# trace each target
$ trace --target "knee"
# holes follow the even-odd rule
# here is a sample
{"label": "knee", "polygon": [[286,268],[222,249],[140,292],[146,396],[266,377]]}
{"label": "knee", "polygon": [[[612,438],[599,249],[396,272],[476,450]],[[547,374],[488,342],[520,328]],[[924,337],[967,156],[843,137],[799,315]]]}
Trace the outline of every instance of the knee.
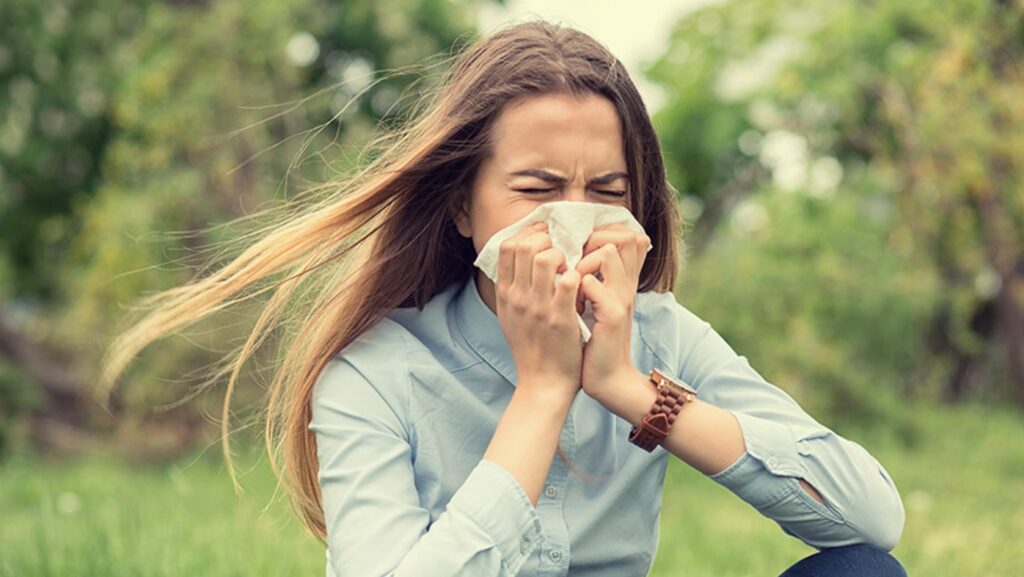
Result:
{"label": "knee", "polygon": [[907,577],[907,572],[895,557],[886,551],[872,545],[859,544],[823,549],[819,552],[802,560],[785,571],[780,577],[861,577],[869,575],[873,577]]}
{"label": "knee", "polygon": [[890,553],[873,545],[860,544],[837,548],[844,550],[851,563],[864,570],[864,575],[871,575],[877,577],[907,577],[907,572],[900,562]]}

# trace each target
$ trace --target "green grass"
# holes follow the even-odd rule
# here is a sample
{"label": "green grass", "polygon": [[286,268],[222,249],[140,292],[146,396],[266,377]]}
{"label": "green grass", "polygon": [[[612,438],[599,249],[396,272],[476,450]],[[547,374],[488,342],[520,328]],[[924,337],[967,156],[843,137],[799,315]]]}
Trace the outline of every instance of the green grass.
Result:
{"label": "green grass", "polygon": [[[158,468],[139,468],[95,458],[62,465],[20,456],[0,464],[0,576],[160,577],[324,575],[324,553],[319,544],[305,533],[282,498],[274,501],[274,481],[265,463],[257,463],[241,479],[247,493],[236,497],[215,449],[196,459]],[[1024,527],[1024,416],[1012,410],[971,406],[954,409],[908,408],[908,421],[915,434],[909,448],[890,435],[839,432],[863,445],[884,464],[896,481],[907,510],[907,523],[901,542],[893,552],[912,575],[945,576],[1007,576],[1024,574],[1024,547],[1018,546]],[[662,517],[662,537],[652,577],[727,577],[776,575],[801,558],[815,552],[724,489],[678,460],[671,460]]]}
{"label": "green grass", "polygon": [[245,492],[237,497],[215,447],[200,459],[158,468],[133,468],[120,463],[94,459],[60,465],[21,459],[0,466],[0,543],[0,575],[14,577],[159,577],[324,575],[324,552],[316,540],[306,534],[282,497],[274,501],[274,478],[266,463],[260,463],[241,479]]}

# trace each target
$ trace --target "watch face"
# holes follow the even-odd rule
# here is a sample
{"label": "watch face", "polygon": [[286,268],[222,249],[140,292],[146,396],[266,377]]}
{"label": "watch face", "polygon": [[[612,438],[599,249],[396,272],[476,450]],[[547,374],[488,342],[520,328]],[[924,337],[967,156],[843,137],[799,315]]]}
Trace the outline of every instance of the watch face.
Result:
{"label": "watch face", "polygon": [[652,369],[651,374],[652,378],[660,378],[661,382],[679,391],[685,391],[697,396],[697,391],[687,384],[668,375],[656,369]]}

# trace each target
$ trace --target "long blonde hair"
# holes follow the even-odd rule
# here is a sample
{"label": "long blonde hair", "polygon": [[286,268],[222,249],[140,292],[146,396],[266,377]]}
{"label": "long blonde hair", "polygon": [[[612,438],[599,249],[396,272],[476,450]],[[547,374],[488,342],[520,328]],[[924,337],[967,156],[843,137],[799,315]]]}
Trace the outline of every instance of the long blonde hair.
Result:
{"label": "long blonde hair", "polygon": [[333,357],[395,307],[422,306],[453,282],[465,282],[474,272],[475,251],[471,240],[458,235],[452,216],[468,194],[476,169],[488,153],[489,127],[507,102],[523,96],[560,92],[576,95],[597,94],[614,103],[622,125],[624,151],[633,195],[632,210],[653,242],[643,268],[638,291],[672,291],[684,251],[675,191],[667,181],[659,144],[641,97],[620,61],[596,40],[574,29],[542,21],[529,21],[502,28],[470,44],[447,71],[437,90],[426,98],[424,110],[410,123],[378,139],[379,155],[359,172],[317,188],[331,191],[323,200],[292,210],[278,222],[263,228],[244,252],[210,275],[142,299],[137,309],[150,311],[111,343],[98,388],[106,400],[132,358],[150,343],[224,308],[272,291],[244,345],[221,360],[208,385],[230,372],[221,415],[222,442],[232,479],[236,484],[229,443],[229,405],[242,367],[269,334],[294,322],[294,331],[281,338],[281,355],[263,409],[264,437],[273,470],[305,525],[321,542],[327,539],[318,483],[319,468],[314,435],[309,429],[311,394],[319,374]]}

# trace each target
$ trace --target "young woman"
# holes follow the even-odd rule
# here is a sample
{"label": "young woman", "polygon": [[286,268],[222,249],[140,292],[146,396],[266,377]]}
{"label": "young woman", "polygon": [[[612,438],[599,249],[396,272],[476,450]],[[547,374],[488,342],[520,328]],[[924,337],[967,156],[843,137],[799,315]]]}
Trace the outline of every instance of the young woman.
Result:
{"label": "young woman", "polygon": [[[906,575],[890,554],[902,531],[905,510],[890,475],[865,449],[816,422],[779,388],[767,382],[704,321],[676,301],[672,293],[683,252],[674,190],[666,180],[659,144],[640,96],[622,64],[599,43],[579,31],[538,21],[503,28],[464,50],[427,108],[366,170],[337,185],[337,194],[283,223],[216,274],[162,295],[167,301],[117,343],[105,383],[111,383],[130,357],[153,339],[220,307],[232,295],[273,274],[288,272],[233,366],[228,399],[243,361],[283,312],[302,279],[319,279],[313,300],[287,310],[300,317],[268,398],[267,447],[281,459],[279,471],[306,526],[326,543],[328,576],[637,576],[647,574],[657,550],[663,480],[669,458],[684,460],[818,551],[787,570],[783,575]],[[641,236],[623,226],[597,227],[586,243],[582,260],[570,271],[542,225],[524,228],[501,244],[497,285],[471,264],[489,238],[543,203],[562,200],[623,206],[632,213],[647,233]],[[667,410],[651,371],[693,387],[697,399],[677,398],[677,412],[653,447],[643,447],[634,434],[646,418]],[[590,340],[582,347],[576,315],[585,299],[593,305],[595,322]]]}

